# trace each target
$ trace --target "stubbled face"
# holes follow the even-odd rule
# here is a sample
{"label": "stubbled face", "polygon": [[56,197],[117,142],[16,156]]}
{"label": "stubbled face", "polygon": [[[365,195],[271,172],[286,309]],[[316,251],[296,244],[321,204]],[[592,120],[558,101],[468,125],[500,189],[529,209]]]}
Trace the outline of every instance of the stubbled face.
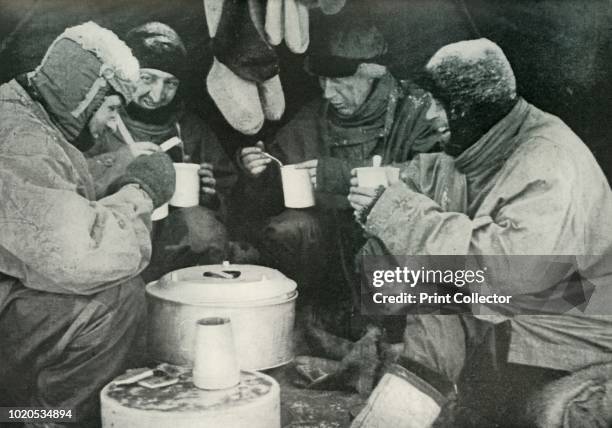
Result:
{"label": "stubbled face", "polygon": [[354,76],[333,78],[327,77],[320,77],[319,82],[323,92],[323,98],[329,101],[338,114],[348,117],[352,116],[366,100],[372,89],[373,79],[371,78],[359,75],[352,75]]}
{"label": "stubbled face", "polygon": [[140,71],[140,77],[133,95],[133,102],[142,108],[150,110],[154,110],[165,106],[171,103],[175,96],[179,86],[179,79],[169,73],[156,69],[142,68]]}
{"label": "stubbled face", "polygon": [[88,124],[90,133],[95,137],[99,136],[108,130],[108,128],[115,129],[119,115],[119,111],[122,105],[122,98],[118,95],[111,95],[106,97],[103,103],[93,115]]}

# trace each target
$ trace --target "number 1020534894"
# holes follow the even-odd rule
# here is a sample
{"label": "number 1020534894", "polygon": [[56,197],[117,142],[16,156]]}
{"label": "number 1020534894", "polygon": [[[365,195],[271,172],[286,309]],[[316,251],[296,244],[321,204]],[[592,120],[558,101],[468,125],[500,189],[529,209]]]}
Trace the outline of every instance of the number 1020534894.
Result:
{"label": "number 1020534894", "polygon": [[0,407],[0,422],[73,422],[76,420],[74,410],[67,408],[55,408],[33,407]]}

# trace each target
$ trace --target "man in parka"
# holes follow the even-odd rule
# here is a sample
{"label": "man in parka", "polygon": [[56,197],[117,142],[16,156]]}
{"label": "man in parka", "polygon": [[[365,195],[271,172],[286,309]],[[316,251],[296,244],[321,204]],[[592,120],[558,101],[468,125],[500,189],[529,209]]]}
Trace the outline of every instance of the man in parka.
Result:
{"label": "man in parka", "polygon": [[[533,106],[518,95],[513,71],[501,48],[486,38],[455,43],[441,48],[426,65],[427,86],[447,114],[451,137],[442,154],[421,154],[402,171],[401,181],[380,192],[375,189],[361,188],[354,178],[349,199],[370,238],[368,244],[384,257],[454,255],[484,271],[484,284],[470,291],[511,296],[510,302],[472,306],[473,315],[408,315],[404,338],[404,349],[398,363],[381,379],[366,407],[351,426],[362,428],[385,426],[408,428],[431,426],[458,385],[459,406],[482,419],[461,418],[452,426],[489,426],[514,427],[537,426],[526,409],[535,402],[540,390],[587,366],[611,361],[612,349],[612,193],[604,174],[586,145],[560,119]],[[609,364],[590,379],[566,391],[564,400],[551,403],[559,423],[546,422],[538,427],[609,426],[612,375]]]}
{"label": "man in parka", "polygon": [[[171,159],[162,153],[139,157],[113,184],[107,196],[96,201],[93,181],[82,153],[90,139],[82,137],[89,120],[108,97],[130,99],[133,85],[138,78],[139,67],[129,48],[110,31],[89,22],[68,29],[52,43],[38,69],[0,86],[0,263],[0,402],[5,406],[61,408],[70,410],[78,426],[97,426],[99,406],[97,396],[103,385],[125,369],[126,357],[138,332],[137,327],[144,314],[144,289],[139,274],[149,262],[151,252],[150,232],[152,210],[168,201],[174,190],[175,177]],[[63,426],[62,421],[55,421],[51,426]]]}
{"label": "man in parka", "polygon": [[318,77],[323,97],[309,102],[277,135],[267,151],[286,164],[297,164],[308,169],[316,190],[316,207],[304,210],[283,209],[278,168],[270,164],[262,145],[241,149],[240,162],[249,179],[246,195],[251,206],[263,206],[268,217],[263,227],[258,228],[257,246],[265,260],[298,282],[303,298],[314,297],[319,303],[337,298],[347,292],[345,283],[352,274],[352,259],[362,243],[361,232],[353,220],[351,211],[346,199],[349,190],[351,169],[360,166],[371,166],[374,155],[380,155],[384,165],[408,160],[418,153],[437,150],[446,125],[431,113],[431,96],[411,82],[398,80],[386,68],[387,45],[381,33],[375,26],[354,24],[334,31],[321,52],[307,56],[305,67],[309,73]]}

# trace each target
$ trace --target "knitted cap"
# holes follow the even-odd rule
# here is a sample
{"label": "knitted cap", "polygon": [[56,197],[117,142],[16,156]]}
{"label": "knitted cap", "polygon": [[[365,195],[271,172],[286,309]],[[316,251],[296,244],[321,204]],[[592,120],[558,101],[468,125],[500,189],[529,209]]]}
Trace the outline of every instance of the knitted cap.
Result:
{"label": "knitted cap", "polygon": [[139,65],[129,48],[112,32],[91,21],[67,29],[52,43],[38,68],[29,74],[29,79],[49,114],[53,117],[55,124],[69,141],[74,141],[84,128],[95,112],[101,105],[105,97],[112,89],[123,96],[127,102],[131,101],[133,86],[138,79]]}
{"label": "knitted cap", "polygon": [[172,28],[165,24],[158,22],[150,22],[133,29],[128,32],[125,38],[126,43],[131,48],[134,55],[138,60],[141,68],[148,68],[160,70],[171,74],[182,80],[186,67],[187,51],[180,37]]}
{"label": "knitted cap", "polygon": [[305,65],[306,71],[313,75],[329,77],[344,77],[351,76],[360,71],[372,77],[379,77],[386,72],[386,62],[387,44],[382,34],[375,26],[358,26],[352,25],[333,32],[323,48],[323,52],[310,54],[306,59]]}

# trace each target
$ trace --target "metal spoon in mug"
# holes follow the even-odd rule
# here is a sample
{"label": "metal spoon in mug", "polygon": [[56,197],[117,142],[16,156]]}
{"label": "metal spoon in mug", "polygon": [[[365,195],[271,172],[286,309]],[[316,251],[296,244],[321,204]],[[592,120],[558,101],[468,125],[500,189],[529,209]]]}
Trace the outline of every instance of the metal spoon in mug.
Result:
{"label": "metal spoon in mug", "polygon": [[263,155],[271,159],[277,163],[280,167],[283,167],[283,163],[278,159],[275,157],[271,155],[266,152],[262,152]]}
{"label": "metal spoon in mug", "polygon": [[373,157],[373,167],[380,167],[382,163],[382,158],[380,155],[376,155],[374,156]]}

